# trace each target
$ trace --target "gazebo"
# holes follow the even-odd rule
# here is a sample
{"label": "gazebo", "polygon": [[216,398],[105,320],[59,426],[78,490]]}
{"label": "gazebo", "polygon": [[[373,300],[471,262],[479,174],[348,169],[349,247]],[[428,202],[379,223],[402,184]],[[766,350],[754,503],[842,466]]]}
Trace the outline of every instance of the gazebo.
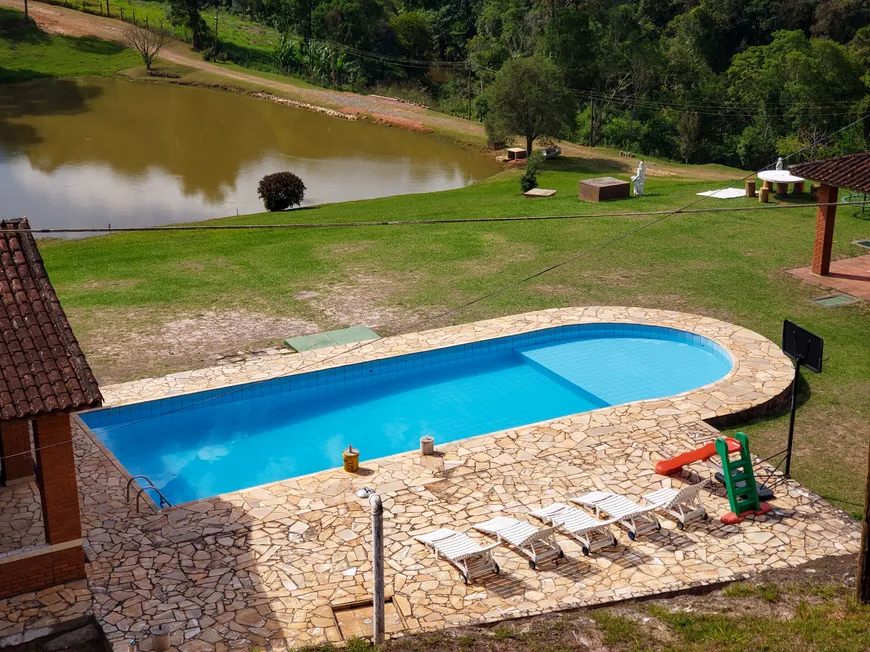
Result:
{"label": "gazebo", "polygon": [[815,181],[820,184],[817,194],[818,204],[833,204],[829,206],[819,206],[817,214],[814,247],[811,270],[813,275],[826,276],[830,273],[831,254],[839,188],[842,188],[870,194],[870,152],[852,154],[826,159],[801,163],[789,166],[789,171],[794,175]]}
{"label": "gazebo", "polygon": [[[42,541],[18,541],[21,545],[0,551],[0,598],[6,597],[85,577],[85,565],[70,418],[70,412],[101,406],[102,398],[97,383],[76,339],[48,277],[34,237],[26,219],[0,221],[0,486],[0,492],[10,492],[23,483],[34,482],[37,489],[44,536]],[[0,521],[11,518],[0,511]]]}

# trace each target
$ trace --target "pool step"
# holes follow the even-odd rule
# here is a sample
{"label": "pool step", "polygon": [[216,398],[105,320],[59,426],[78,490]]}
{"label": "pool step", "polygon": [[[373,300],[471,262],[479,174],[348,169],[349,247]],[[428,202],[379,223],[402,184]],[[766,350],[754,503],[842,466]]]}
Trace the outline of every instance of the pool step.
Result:
{"label": "pool step", "polygon": [[516,350],[515,353],[525,364],[533,368],[537,371],[577,394],[597,408],[607,407],[611,404],[607,402],[576,384],[564,376],[556,372],[528,355],[522,350]]}

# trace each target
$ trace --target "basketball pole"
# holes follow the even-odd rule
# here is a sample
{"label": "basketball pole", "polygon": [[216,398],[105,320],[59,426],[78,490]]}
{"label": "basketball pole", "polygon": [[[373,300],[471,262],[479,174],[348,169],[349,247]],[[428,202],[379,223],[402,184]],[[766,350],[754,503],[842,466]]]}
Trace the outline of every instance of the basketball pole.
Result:
{"label": "basketball pole", "polygon": [[865,483],[865,497],[863,511],[862,532],[856,581],[856,596],[858,601],[863,604],[870,604],[870,530],[868,530],[868,521],[870,521],[870,452],[868,452],[868,474]]}
{"label": "basketball pole", "polygon": [[787,449],[784,473],[786,478],[790,478],[790,471],[794,431],[795,421],[797,406],[797,400],[798,384],[800,376],[801,357],[795,363],[795,371],[792,385],[791,400],[791,408],[790,419],[787,443]]}

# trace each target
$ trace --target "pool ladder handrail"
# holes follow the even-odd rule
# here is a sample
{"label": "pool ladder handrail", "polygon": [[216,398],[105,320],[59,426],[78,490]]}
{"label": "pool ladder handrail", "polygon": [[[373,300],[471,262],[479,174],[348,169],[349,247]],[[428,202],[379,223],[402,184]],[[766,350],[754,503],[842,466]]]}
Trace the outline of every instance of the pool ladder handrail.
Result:
{"label": "pool ladder handrail", "polygon": [[158,509],[168,506],[172,507],[171,503],[146,475],[140,474],[131,477],[128,481],[126,488],[126,501],[128,505],[130,501],[130,490],[132,483],[138,479],[144,479],[147,483],[138,489],[136,495],[136,512],[140,514],[140,497],[142,493],[148,490],[154,490],[157,494],[160,500]]}

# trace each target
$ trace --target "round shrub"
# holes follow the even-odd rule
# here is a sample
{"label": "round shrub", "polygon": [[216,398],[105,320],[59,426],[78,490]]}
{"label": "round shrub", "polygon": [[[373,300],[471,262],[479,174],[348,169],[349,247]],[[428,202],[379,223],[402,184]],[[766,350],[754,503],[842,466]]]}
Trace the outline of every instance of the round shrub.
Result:
{"label": "round shrub", "polygon": [[288,171],[265,175],[259,182],[258,193],[268,211],[280,211],[299,204],[303,201],[306,188],[301,179],[296,175]]}

